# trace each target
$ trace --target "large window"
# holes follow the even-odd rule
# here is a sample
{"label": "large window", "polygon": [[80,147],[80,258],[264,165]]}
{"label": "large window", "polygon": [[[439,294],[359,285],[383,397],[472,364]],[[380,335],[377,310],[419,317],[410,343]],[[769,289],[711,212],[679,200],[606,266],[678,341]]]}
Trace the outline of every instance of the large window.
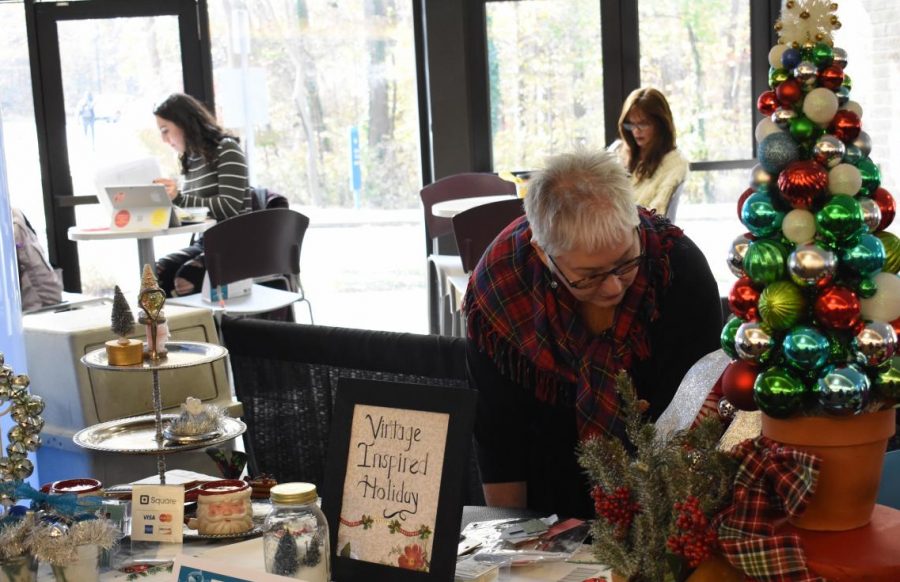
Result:
{"label": "large window", "polygon": [[421,183],[412,16],[412,3],[405,0],[257,0],[209,3],[215,89],[219,118],[225,125],[239,133],[251,159],[251,180],[285,194],[293,203],[318,207],[415,208]]}
{"label": "large window", "polygon": [[487,2],[486,8],[491,134],[494,167],[498,169],[522,170],[538,167],[546,156],[571,149],[578,144],[604,148],[605,142],[600,7],[598,0],[523,0],[506,2]]}

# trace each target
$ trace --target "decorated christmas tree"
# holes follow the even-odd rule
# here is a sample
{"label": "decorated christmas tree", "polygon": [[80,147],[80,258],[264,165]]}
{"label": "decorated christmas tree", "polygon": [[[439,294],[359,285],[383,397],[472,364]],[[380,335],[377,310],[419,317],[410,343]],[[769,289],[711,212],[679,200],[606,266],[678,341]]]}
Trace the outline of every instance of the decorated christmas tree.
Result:
{"label": "decorated christmas tree", "polygon": [[894,406],[900,399],[900,363],[895,355],[900,317],[900,239],[885,230],[895,215],[894,199],[881,185],[880,170],[871,157],[872,141],[863,130],[863,108],[852,99],[847,52],[833,45],[832,31],[840,27],[836,3],[820,0],[787,0],[776,27],[780,42],[769,52],[769,87],[757,100],[758,110],[765,116],[756,128],[759,164],[752,172],[751,185],[738,200],[738,214],[748,232],[734,239],[729,254],[729,266],[737,278],[728,298],[734,317],[725,326],[721,335],[723,349],[733,359],[723,377],[724,409],[761,410],[770,417],[781,419],[802,415],[850,416]]}
{"label": "decorated christmas tree", "polygon": [[117,335],[124,339],[134,331],[135,323],[134,317],[125,297],[118,285],[115,285],[114,294],[111,316],[111,331]]}

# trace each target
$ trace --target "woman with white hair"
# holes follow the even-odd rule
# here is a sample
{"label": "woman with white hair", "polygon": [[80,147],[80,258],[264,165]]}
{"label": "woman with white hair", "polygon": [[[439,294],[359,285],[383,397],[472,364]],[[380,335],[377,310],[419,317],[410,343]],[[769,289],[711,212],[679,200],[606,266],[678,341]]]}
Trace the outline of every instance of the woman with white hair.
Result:
{"label": "woman with white hair", "polygon": [[594,516],[588,482],[577,462],[576,443],[595,434],[625,438],[614,379],[621,370],[629,373],[653,420],[667,407],[684,374],[696,360],[718,347],[722,316],[717,286],[703,254],[683,232],[663,218],[636,206],[629,177],[612,153],[579,151],[550,158],[545,169],[532,176],[525,202],[526,215],[510,224],[488,248],[475,270],[465,300],[468,342],[467,355],[470,380],[480,393],[475,435],[486,500],[492,506],[520,507],[584,518]]}

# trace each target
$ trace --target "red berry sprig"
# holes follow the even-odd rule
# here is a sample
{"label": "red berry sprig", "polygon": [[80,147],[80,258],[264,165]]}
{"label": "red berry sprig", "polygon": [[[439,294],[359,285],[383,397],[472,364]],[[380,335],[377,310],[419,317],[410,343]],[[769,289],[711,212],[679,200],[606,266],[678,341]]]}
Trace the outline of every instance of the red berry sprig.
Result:
{"label": "red berry sprig", "polygon": [[673,507],[678,513],[675,523],[676,532],[667,539],[667,546],[673,553],[684,556],[687,560],[690,567],[695,568],[710,555],[711,551],[717,544],[717,533],[710,525],[708,517],[701,511],[699,498],[690,495],[684,502],[676,502]]}
{"label": "red berry sprig", "polygon": [[623,538],[632,524],[634,517],[641,509],[640,504],[631,500],[631,492],[629,488],[623,486],[608,494],[599,485],[594,487],[591,494],[594,500],[596,514],[605,519],[616,528],[616,537]]}

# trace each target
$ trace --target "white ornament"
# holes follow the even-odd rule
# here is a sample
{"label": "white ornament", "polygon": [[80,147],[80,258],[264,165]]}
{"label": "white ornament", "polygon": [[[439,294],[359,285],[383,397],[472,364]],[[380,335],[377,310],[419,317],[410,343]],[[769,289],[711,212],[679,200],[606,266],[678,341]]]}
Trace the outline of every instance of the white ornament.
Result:
{"label": "white ornament", "polygon": [[772,121],[770,117],[764,117],[757,125],[755,131],[755,135],[757,143],[761,141],[770,134],[782,131],[782,130],[776,123]]}
{"label": "white ornament", "polygon": [[805,115],[812,121],[820,126],[824,127],[828,125],[834,116],[838,109],[838,99],[834,92],[827,88],[820,87],[810,91],[804,99],[802,108]]}
{"label": "white ornament", "polygon": [[863,110],[861,106],[858,102],[850,100],[845,104],[840,109],[852,111],[857,114],[857,116],[862,120]]}
{"label": "white ornament", "polygon": [[846,163],[840,163],[829,171],[828,180],[828,188],[830,193],[834,195],[840,194],[852,196],[856,196],[859,192],[862,186],[862,178],[858,169],[853,165]]}
{"label": "white ornament", "polygon": [[816,223],[814,214],[808,210],[802,209],[794,209],[787,213],[784,218],[782,224],[782,230],[785,237],[796,244],[802,244],[810,242],[814,239],[816,232]]}
{"label": "white ornament", "polygon": [[787,50],[788,46],[781,44],[775,44],[770,50],[768,56],[769,63],[772,68],[784,68],[782,62],[782,56],[785,50]]}
{"label": "white ornament", "polygon": [[880,272],[872,278],[877,287],[876,293],[870,298],[860,300],[861,312],[864,319],[872,321],[892,321],[900,317],[900,277],[891,273]]}

